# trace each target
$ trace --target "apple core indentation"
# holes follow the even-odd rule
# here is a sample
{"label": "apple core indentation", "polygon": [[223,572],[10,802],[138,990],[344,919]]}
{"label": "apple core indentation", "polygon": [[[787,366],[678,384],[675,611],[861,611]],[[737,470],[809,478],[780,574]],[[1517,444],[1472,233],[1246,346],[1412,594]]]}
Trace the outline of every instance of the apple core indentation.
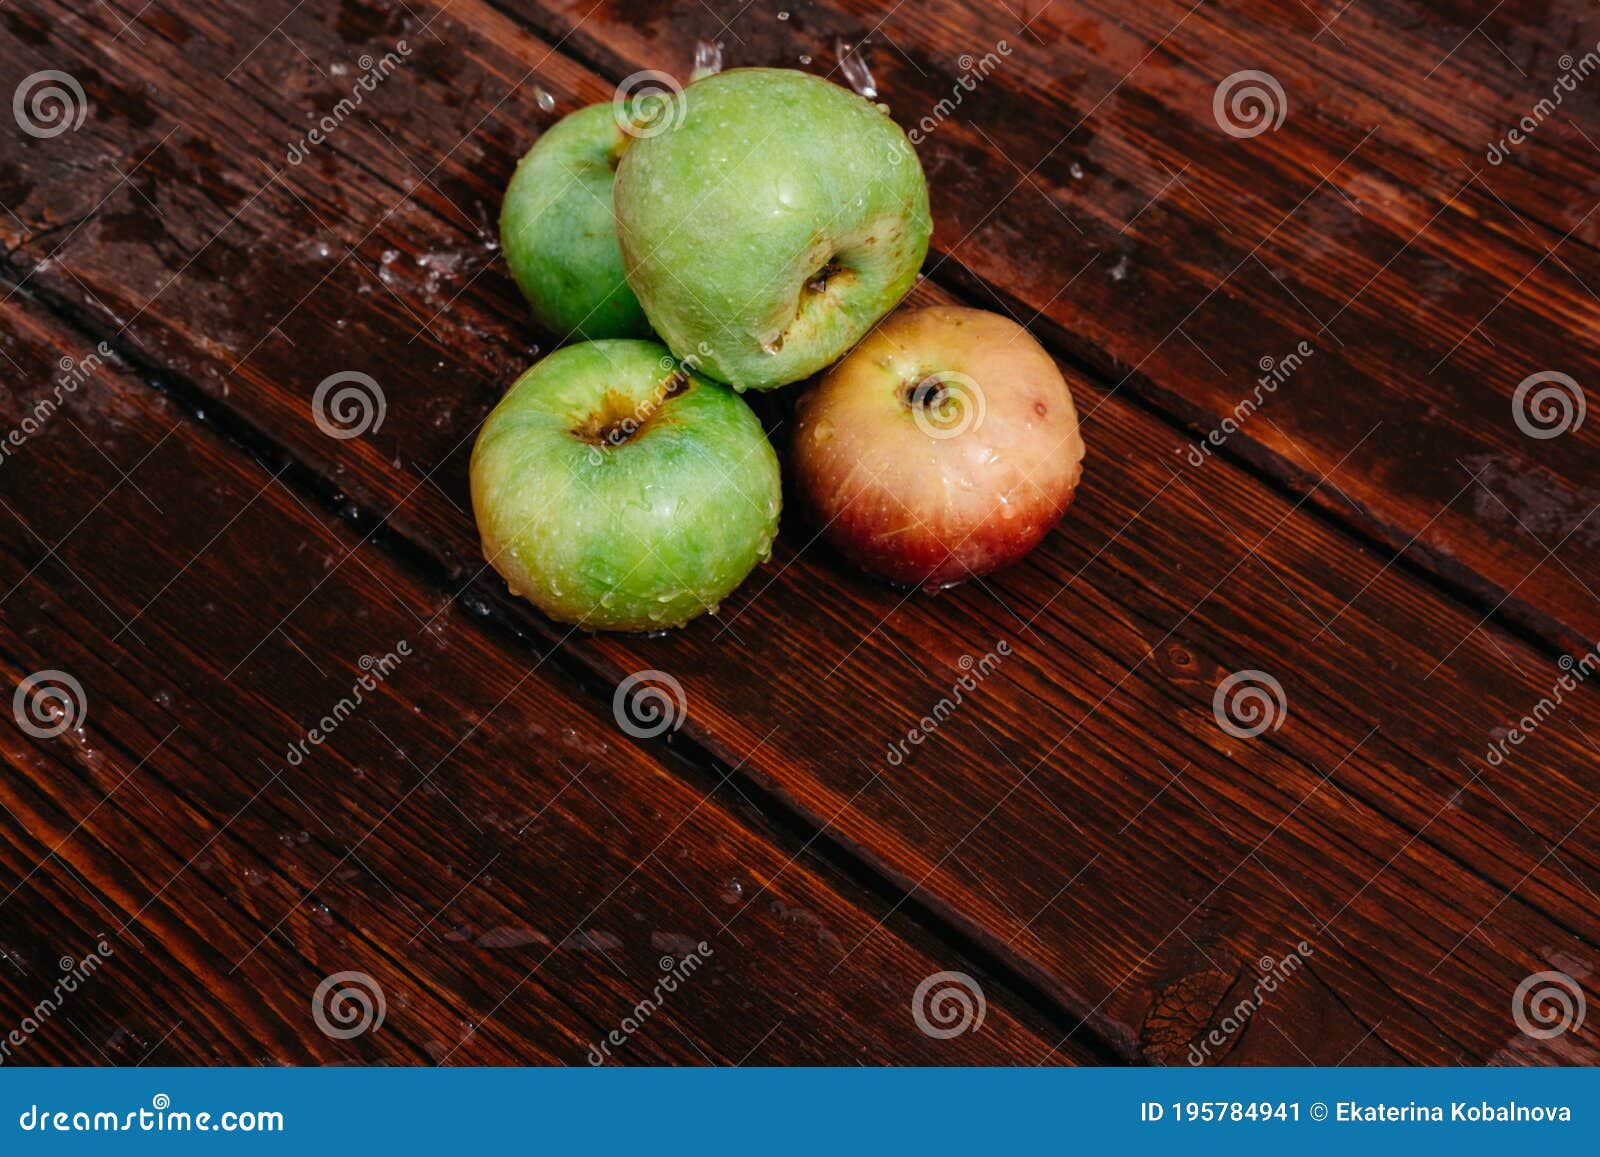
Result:
{"label": "apple core indentation", "polygon": [[599,406],[584,416],[571,430],[572,435],[591,446],[603,449],[619,447],[642,433],[661,414],[664,403],[684,393],[690,386],[690,376],[681,369],[673,372],[641,403],[615,390],[606,391]]}

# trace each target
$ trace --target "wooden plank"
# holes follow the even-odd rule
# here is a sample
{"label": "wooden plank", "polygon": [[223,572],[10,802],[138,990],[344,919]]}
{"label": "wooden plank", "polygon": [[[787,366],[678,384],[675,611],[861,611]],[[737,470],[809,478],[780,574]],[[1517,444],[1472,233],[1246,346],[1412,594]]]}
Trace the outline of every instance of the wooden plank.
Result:
{"label": "wooden plank", "polygon": [[[1066,527],[1022,568],[938,599],[907,598],[854,577],[791,525],[775,562],[712,620],[661,640],[571,638],[564,651],[609,685],[643,666],[672,671],[690,696],[689,720],[680,734],[1007,960],[1127,1057],[1178,1063],[1252,984],[1258,960],[1310,946],[1308,975],[1216,1054],[1232,1061],[1484,1060],[1517,1043],[1508,996],[1527,972],[1593,956],[1597,867],[1592,831],[1594,705],[1585,694],[1490,779],[1480,757],[1497,721],[1512,722],[1540,698],[1555,673],[1540,655],[1312,517],[1224,458],[1183,469],[1180,432],[1072,372],[1089,417],[1086,485]],[[155,116],[129,146],[128,125],[92,123],[27,158],[37,190],[20,211],[70,223],[12,257],[23,267],[85,220],[29,283],[109,334],[172,370],[183,396],[265,435],[428,554],[474,578],[475,537],[460,507],[470,434],[528,350],[515,292],[461,217],[487,230],[498,190],[530,129],[611,89],[481,5],[457,2],[436,23],[448,43],[387,81],[367,120],[348,120],[313,162],[268,181],[275,131],[300,117],[301,51],[324,64],[383,47],[402,22],[349,46],[324,14],[296,12],[249,58],[245,80],[214,85],[281,13],[230,11],[229,24],[175,47],[194,17],[163,15],[137,53],[80,40],[57,51],[110,54],[79,65],[103,76],[162,66]],[[325,374],[353,367],[383,383],[389,412],[379,432],[347,443],[324,438],[308,418],[310,393]],[[1212,719],[1212,693],[1228,672],[1260,667],[1276,674],[1291,704],[1285,727],[1252,742],[1227,736]],[[1015,652],[915,758],[891,765],[885,754],[951,688],[963,655],[982,656],[1004,638]],[[135,162],[176,123],[184,126],[139,168],[149,187],[109,190],[110,225],[80,171],[113,149]],[[479,580],[466,593],[542,639],[562,636]],[[183,276],[162,284],[183,243],[205,247]],[[229,140],[231,151],[193,158],[189,139]],[[558,102],[547,112],[525,78],[531,71]],[[454,275],[429,281],[441,253],[458,257]],[[117,239],[173,229],[150,246]]]}
{"label": "wooden plank", "polygon": [[[1600,97],[1581,79],[1553,111],[1534,108],[1596,43],[1579,6],[1392,1],[1351,5],[1119,0],[1005,7],[979,0],[897,5],[831,0],[803,6],[712,0],[671,16],[591,0],[496,0],[617,80],[644,66],[683,73],[698,38],[722,39],[729,64],[836,67],[835,40],[865,40],[880,93],[902,125],[922,130],[919,152],[935,192],[932,275],[1029,325],[1111,383],[1188,425],[1190,444],[1245,407],[1261,406],[1228,440],[1225,452],[1267,472],[1310,503],[1409,555],[1498,614],[1565,645],[1587,646],[1600,635],[1600,606],[1589,578],[1600,558],[1595,422],[1549,440],[1526,436],[1512,414],[1516,387],[1535,372],[1561,371],[1589,391],[1600,378],[1600,316],[1594,245],[1600,238]],[[1223,131],[1213,109],[1219,82],[1243,70],[1266,71],[1283,92],[1281,127],[1244,139]],[[1488,148],[1530,114],[1544,123],[1501,164],[1489,163]],[[1265,394],[1256,386],[1292,362],[1305,341],[1313,353]],[[1338,465],[1337,486],[1315,486]]]}
{"label": "wooden plank", "polygon": [[[1040,1059],[1054,1022],[1032,1013],[1009,987],[775,830],[739,792],[628,739],[605,705],[575,699],[546,653],[497,634],[282,485],[281,471],[255,463],[61,328],[13,300],[0,326],[9,389],[0,394],[0,422],[12,431],[65,374],[77,383],[0,465],[0,662],[7,694],[30,672],[60,669],[80,683],[76,728],[38,738],[5,719],[0,808],[0,1027],[41,1023],[5,1063],[312,1063],[584,1063],[614,1027],[631,1037],[608,1045],[610,1063],[1000,1063]],[[922,1033],[909,1011],[924,976],[953,969],[975,974],[988,1002],[982,1028],[944,1041]],[[349,970],[371,976],[386,999],[382,1025],[347,1040],[323,1035],[311,1009],[320,980]],[[60,969],[94,955],[98,969],[65,997],[53,991]],[[838,966],[839,947],[876,931],[869,949]],[[325,742],[306,742],[307,729],[331,715]]]}

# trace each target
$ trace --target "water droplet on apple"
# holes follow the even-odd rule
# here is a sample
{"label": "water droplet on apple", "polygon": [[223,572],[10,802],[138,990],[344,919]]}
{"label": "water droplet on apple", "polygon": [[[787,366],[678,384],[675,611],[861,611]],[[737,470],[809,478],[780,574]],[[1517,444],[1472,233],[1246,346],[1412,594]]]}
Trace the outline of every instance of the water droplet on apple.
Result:
{"label": "water droplet on apple", "polygon": [[544,112],[550,112],[555,108],[556,102],[554,96],[540,86],[534,86],[534,95],[537,106]]}
{"label": "water droplet on apple", "polygon": [[813,58],[808,54],[801,54],[798,58],[799,63],[803,65],[809,65],[813,62]]}
{"label": "water droplet on apple", "polygon": [[1069,175],[1074,179],[1081,180],[1085,174],[1083,167],[1078,162],[1072,162],[1069,167]]}

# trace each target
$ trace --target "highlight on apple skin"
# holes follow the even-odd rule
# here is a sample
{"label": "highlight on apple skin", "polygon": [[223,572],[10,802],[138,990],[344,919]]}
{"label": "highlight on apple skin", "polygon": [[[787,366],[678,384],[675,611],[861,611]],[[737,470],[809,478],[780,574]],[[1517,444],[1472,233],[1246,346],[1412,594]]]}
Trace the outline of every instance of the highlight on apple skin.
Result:
{"label": "highlight on apple skin", "polygon": [[1053,360],[1020,325],[993,313],[965,308],[933,307],[896,314],[876,329],[799,400],[792,455],[799,497],[830,543],[865,569],[893,582],[935,589],[1009,565],[1034,548],[1067,509],[1080,479],[1085,450],[1071,393]]}
{"label": "highlight on apple skin", "polygon": [[553,619],[593,629],[651,631],[675,627],[717,607],[771,551],[782,504],[778,462],[757,417],[737,394],[694,373],[656,342],[610,339],[569,346],[541,360],[521,376],[486,420],[473,451],[470,473],[472,500],[486,559],[505,579],[512,593],[529,599]]}
{"label": "highlight on apple skin", "polygon": [[540,327],[557,336],[595,339],[651,336],[650,324],[626,280],[611,206],[616,165],[633,139],[623,130],[614,104],[596,104],[570,114],[544,133],[518,164],[506,191],[499,219],[502,250],[516,282]]}
{"label": "highlight on apple skin", "polygon": [[750,67],[697,80],[683,92],[680,114],[667,130],[631,145],[619,165],[613,205],[627,276],[655,331],[674,351],[704,350],[699,369],[738,390],[769,389],[810,376],[841,356],[911,289],[925,256],[931,232],[927,187],[919,162],[905,134],[880,107],[823,78],[792,70]]}

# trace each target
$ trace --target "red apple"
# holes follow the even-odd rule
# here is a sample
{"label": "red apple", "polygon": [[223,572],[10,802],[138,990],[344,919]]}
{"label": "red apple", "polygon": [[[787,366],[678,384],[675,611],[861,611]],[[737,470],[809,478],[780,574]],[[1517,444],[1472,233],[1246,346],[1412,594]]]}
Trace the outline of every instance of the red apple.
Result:
{"label": "red apple", "polygon": [[965,308],[933,307],[893,315],[831,369],[799,402],[792,452],[799,496],[828,540],[867,570],[897,583],[937,589],[1012,563],[1036,546],[1067,509],[1079,481],[1085,451],[1071,394],[1054,362],[1024,328],[997,314]]}

